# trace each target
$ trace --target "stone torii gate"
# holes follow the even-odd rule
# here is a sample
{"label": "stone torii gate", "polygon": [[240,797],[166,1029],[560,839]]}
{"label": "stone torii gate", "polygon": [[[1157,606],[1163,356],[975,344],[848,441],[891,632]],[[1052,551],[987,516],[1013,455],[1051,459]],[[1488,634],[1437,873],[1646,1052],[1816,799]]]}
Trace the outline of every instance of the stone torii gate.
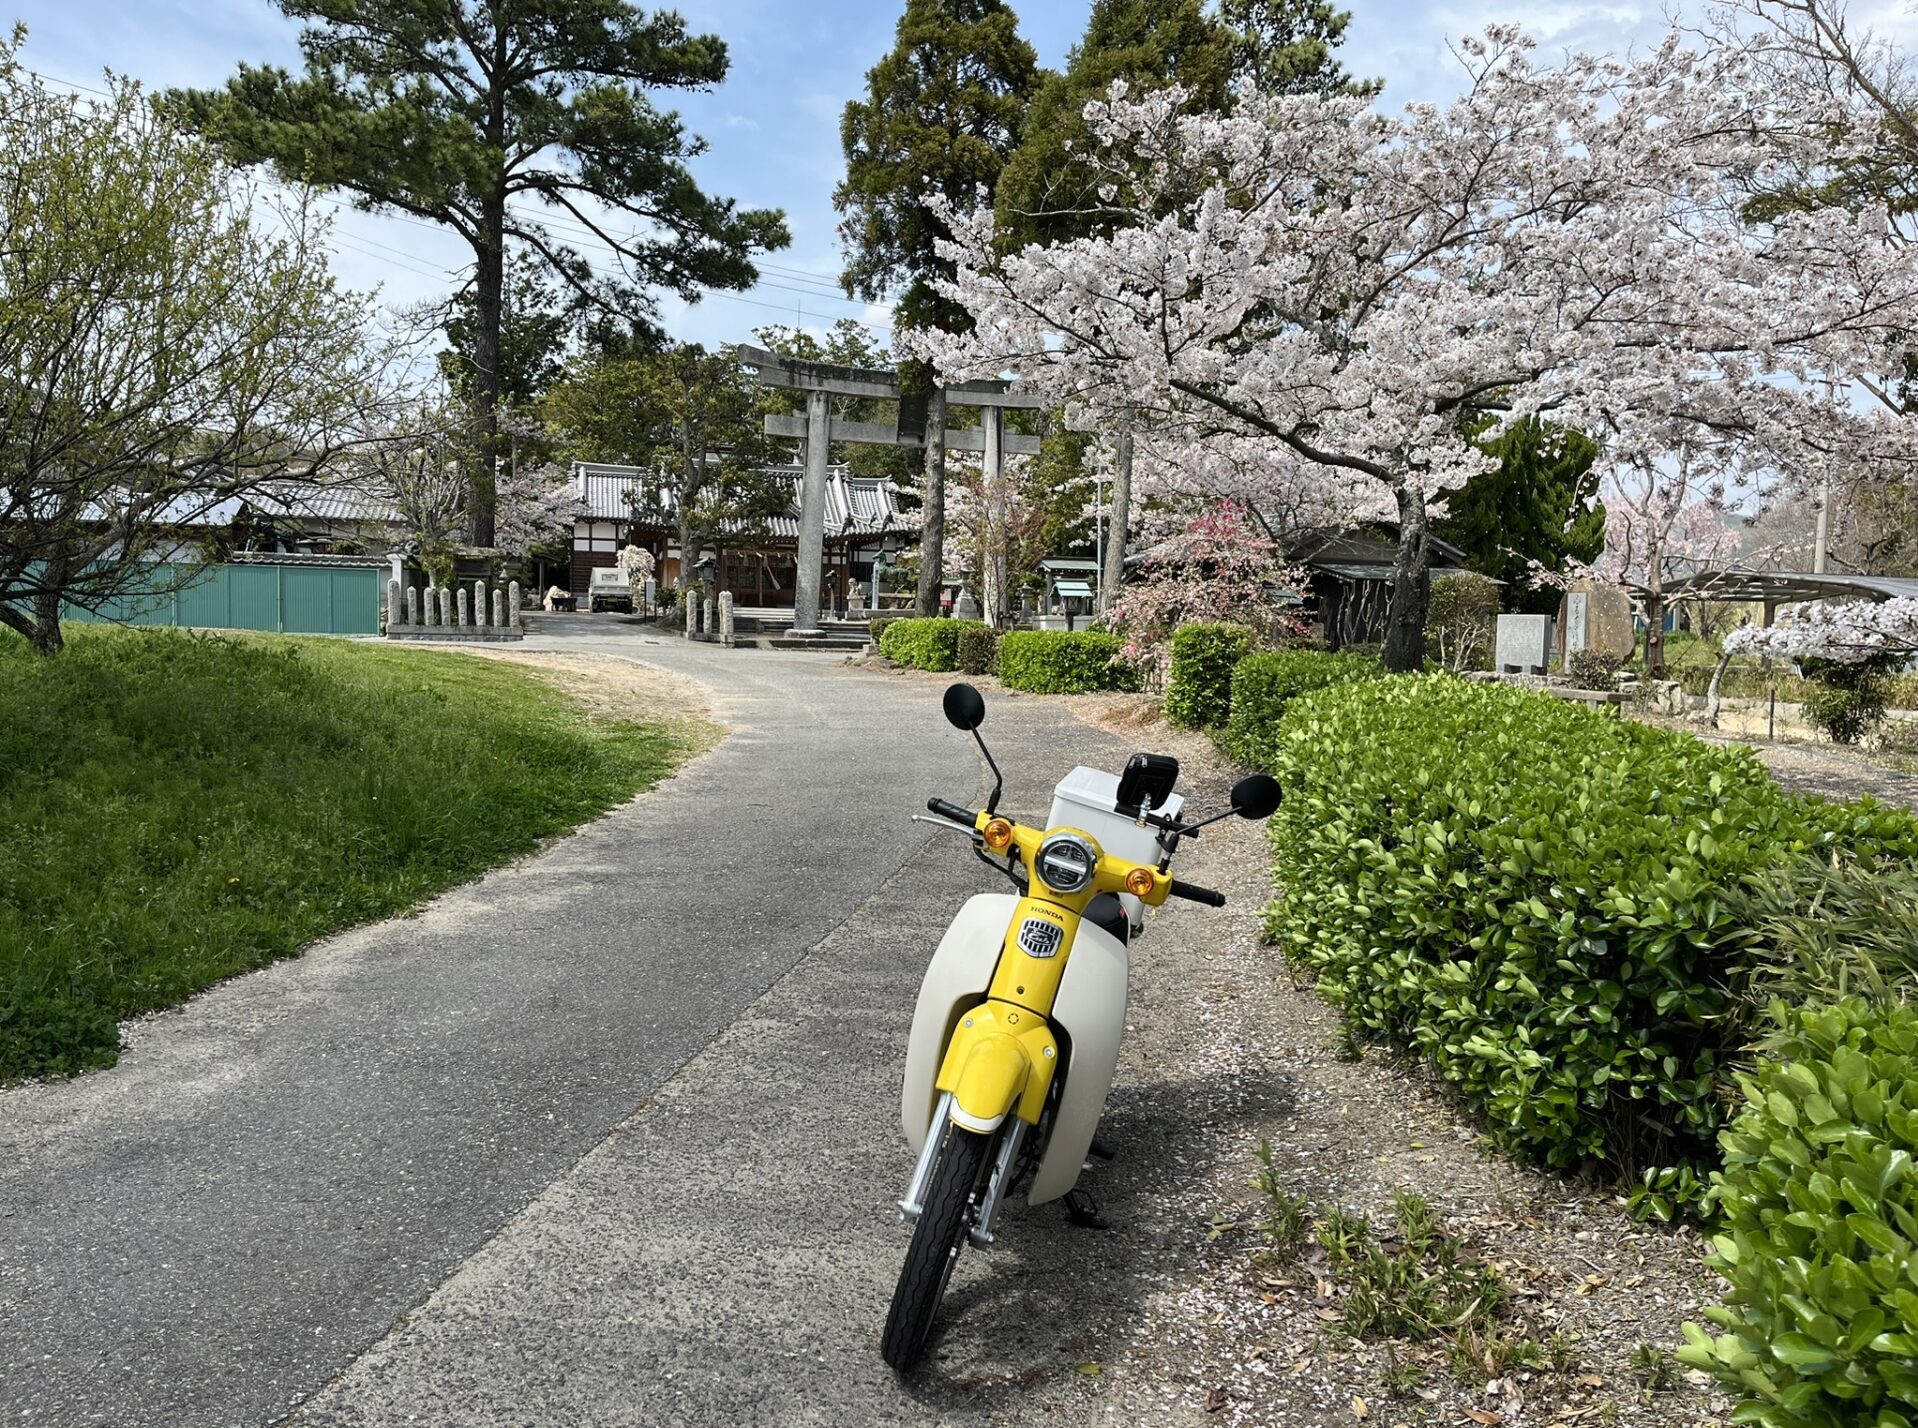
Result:
{"label": "stone torii gate", "polygon": [[[761,386],[804,391],[808,402],[805,414],[770,414],[765,419],[765,430],[771,436],[803,438],[805,446],[798,540],[793,634],[800,637],[821,635],[820,615],[828,454],[831,441],[924,448],[929,399],[902,396],[896,371],[853,368],[786,357],[755,346],[737,348],[741,364],[756,369]],[[1004,430],[1004,412],[1009,409],[1043,409],[1045,402],[1034,395],[1011,393],[1003,382],[969,382],[943,388],[944,403],[980,407],[979,427],[943,430],[945,450],[980,453],[989,486],[998,476],[1004,455],[1039,453],[1040,438]],[[882,400],[899,404],[897,422],[834,421],[830,411],[833,396]]]}

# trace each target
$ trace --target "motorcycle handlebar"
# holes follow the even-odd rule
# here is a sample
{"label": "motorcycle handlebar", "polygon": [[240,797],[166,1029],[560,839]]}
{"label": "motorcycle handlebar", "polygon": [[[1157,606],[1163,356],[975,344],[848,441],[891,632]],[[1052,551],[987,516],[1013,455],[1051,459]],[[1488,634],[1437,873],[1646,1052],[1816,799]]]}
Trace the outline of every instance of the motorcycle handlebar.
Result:
{"label": "motorcycle handlebar", "polygon": [[974,812],[935,796],[928,799],[926,806],[930,812],[965,826],[969,829],[975,825],[977,816]]}
{"label": "motorcycle handlebar", "polygon": [[1227,898],[1221,893],[1211,889],[1173,879],[1169,888],[1169,895],[1214,907],[1225,907]]}

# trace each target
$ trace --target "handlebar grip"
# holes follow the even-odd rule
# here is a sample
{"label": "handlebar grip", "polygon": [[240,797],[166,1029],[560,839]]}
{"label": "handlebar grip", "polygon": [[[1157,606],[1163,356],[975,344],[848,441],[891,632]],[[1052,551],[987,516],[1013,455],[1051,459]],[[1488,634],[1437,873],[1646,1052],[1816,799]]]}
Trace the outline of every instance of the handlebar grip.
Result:
{"label": "handlebar grip", "polygon": [[1225,907],[1227,898],[1221,893],[1211,889],[1173,879],[1169,888],[1169,895],[1214,907]]}
{"label": "handlebar grip", "polygon": [[976,814],[972,811],[935,796],[928,799],[926,807],[931,812],[970,828],[976,824]]}

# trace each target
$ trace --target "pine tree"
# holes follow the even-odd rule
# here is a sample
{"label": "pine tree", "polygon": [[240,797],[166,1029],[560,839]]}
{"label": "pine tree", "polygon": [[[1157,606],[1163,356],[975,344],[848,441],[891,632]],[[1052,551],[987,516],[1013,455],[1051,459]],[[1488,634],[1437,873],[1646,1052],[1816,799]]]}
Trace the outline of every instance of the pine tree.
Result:
{"label": "pine tree", "polygon": [[[790,241],[780,212],[741,209],[701,192],[685,165],[705,147],[672,112],[655,108],[646,91],[707,88],[723,80],[729,60],[718,36],[692,34],[672,11],[647,14],[623,0],[276,0],[283,15],[306,23],[300,38],[306,73],[244,64],[223,90],[173,90],[161,99],[164,109],[212,139],[236,164],[269,166],[283,180],[345,191],[363,208],[405,214],[452,229],[473,252],[473,378],[481,459],[475,462],[471,538],[492,545],[491,451],[496,449],[502,378],[502,300],[509,244],[530,253],[584,300],[645,330],[656,327],[655,288],[693,300],[703,288],[748,288],[757,279],[750,255]],[[603,278],[533,205],[551,205],[617,255],[621,279]]]}
{"label": "pine tree", "polygon": [[1219,0],[1220,21],[1232,35],[1232,61],[1235,78],[1268,94],[1302,94],[1377,93],[1382,81],[1354,81],[1332,53],[1342,43],[1352,13],[1337,9],[1326,0]]}
{"label": "pine tree", "polygon": [[1091,160],[1092,144],[1083,114],[1086,103],[1106,96],[1114,80],[1125,80],[1131,93],[1177,84],[1187,90],[1194,109],[1220,109],[1228,102],[1235,36],[1206,14],[1200,0],[1095,0],[1083,37],[1070,53],[1065,71],[1047,73],[1027,111],[1020,145],[1007,163],[995,196],[996,217],[1007,247],[1056,242],[1104,230],[1109,207],[1098,194],[1104,178]]}
{"label": "pine tree", "polygon": [[[1014,146],[1037,73],[1036,53],[1018,33],[1016,14],[1001,0],[907,0],[892,50],[867,74],[867,96],[847,104],[840,126],[848,173],[833,195],[846,257],[842,280],[847,294],[873,302],[895,296],[895,325],[957,331],[969,321],[963,308],[936,293],[934,280],[950,271],[935,249],[946,233],[923,201],[929,191],[969,208],[980,190],[991,193]],[[919,597],[920,614],[936,614],[944,545],[944,403],[935,390],[927,404]],[[923,395],[930,386],[930,372],[915,366],[902,375],[904,386]]]}
{"label": "pine tree", "polygon": [[1433,522],[1433,533],[1466,551],[1469,568],[1504,582],[1506,603],[1514,610],[1550,613],[1557,609],[1557,591],[1534,588],[1527,579],[1534,561],[1547,571],[1562,572],[1569,561],[1592,562],[1604,546],[1605,510],[1593,500],[1598,483],[1591,470],[1600,448],[1584,434],[1532,418],[1480,443],[1501,464],[1474,478],[1449,497],[1447,516]]}

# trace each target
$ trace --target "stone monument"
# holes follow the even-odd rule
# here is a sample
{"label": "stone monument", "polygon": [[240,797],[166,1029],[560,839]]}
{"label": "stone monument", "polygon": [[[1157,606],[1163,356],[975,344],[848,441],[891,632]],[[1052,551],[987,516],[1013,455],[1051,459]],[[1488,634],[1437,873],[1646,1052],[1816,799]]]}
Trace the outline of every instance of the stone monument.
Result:
{"label": "stone monument", "polygon": [[1543,676],[1547,673],[1553,652],[1553,620],[1551,616],[1532,614],[1501,614],[1497,617],[1494,668],[1498,673]]}

